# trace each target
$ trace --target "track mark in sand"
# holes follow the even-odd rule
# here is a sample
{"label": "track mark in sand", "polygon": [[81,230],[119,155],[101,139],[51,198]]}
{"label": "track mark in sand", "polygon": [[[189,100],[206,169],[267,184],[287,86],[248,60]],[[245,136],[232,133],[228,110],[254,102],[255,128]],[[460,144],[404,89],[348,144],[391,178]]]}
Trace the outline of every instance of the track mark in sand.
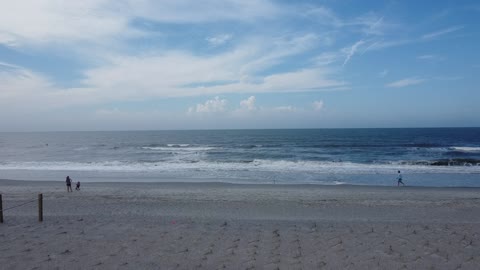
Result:
{"label": "track mark in sand", "polygon": [[224,254],[222,255],[221,266],[217,267],[217,269],[230,269],[236,267],[236,263],[232,263],[232,261],[237,255],[238,257],[238,251],[241,240],[240,236],[243,234],[241,230],[241,228],[233,228],[231,229],[235,232],[231,234],[227,234],[230,236],[223,240],[226,242],[229,241],[226,239],[230,239],[229,244],[227,244],[227,248],[224,249]]}
{"label": "track mark in sand", "polygon": [[321,261],[317,263],[318,270],[319,269],[324,269],[327,265],[328,264],[324,261]]}
{"label": "track mark in sand", "polygon": [[291,233],[287,232],[287,237],[290,238],[288,247],[289,246],[290,247],[288,251],[287,252],[288,254],[289,268],[298,267],[302,268],[303,260],[303,252],[300,239],[300,234],[299,229],[297,225],[294,225],[292,230]]}
{"label": "track mark in sand", "polygon": [[245,242],[244,242],[246,246],[245,246],[244,250],[245,252],[244,257],[240,258],[242,259],[241,263],[241,267],[245,269],[255,269],[258,262],[257,263],[259,253],[259,249],[261,237],[262,230],[261,229],[260,230],[258,224],[255,229],[249,231],[254,231],[253,235],[251,234],[247,234],[247,238]]}

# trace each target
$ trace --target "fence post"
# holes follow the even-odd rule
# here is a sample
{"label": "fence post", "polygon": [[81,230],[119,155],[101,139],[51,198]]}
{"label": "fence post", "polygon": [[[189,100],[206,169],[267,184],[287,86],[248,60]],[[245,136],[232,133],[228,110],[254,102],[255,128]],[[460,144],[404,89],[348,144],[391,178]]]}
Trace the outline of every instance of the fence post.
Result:
{"label": "fence post", "polygon": [[0,194],[0,223],[3,223],[4,222],[3,217],[3,205],[2,198],[2,194]]}
{"label": "fence post", "polygon": [[43,194],[38,194],[38,214],[39,222],[42,222],[43,220]]}

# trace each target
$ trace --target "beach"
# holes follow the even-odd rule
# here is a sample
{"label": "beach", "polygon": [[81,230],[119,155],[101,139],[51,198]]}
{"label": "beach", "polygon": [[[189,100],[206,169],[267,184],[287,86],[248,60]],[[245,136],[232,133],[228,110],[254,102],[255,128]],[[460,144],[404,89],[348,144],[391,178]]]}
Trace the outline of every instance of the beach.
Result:
{"label": "beach", "polygon": [[448,188],[296,185],[248,185],[213,183],[84,183],[81,191],[67,192],[63,182],[23,181],[0,180],[4,209],[35,199],[42,192],[44,199],[44,222],[38,223],[36,202],[5,211],[4,216],[5,222],[0,225],[0,264],[3,269],[409,269],[477,269],[480,264],[480,188]]}

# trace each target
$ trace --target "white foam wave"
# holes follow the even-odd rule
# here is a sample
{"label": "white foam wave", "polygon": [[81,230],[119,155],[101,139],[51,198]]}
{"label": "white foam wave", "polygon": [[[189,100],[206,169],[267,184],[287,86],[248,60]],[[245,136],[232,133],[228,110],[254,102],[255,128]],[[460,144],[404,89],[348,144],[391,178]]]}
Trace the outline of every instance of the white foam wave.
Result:
{"label": "white foam wave", "polygon": [[207,151],[217,149],[214,147],[188,147],[188,145],[184,145],[186,146],[174,147],[176,146],[158,147],[142,147],[142,149],[147,150],[159,151],[176,152],[192,152]]}
{"label": "white foam wave", "polygon": [[190,146],[190,144],[167,144],[168,147],[186,147]]}
{"label": "white foam wave", "polygon": [[480,152],[480,147],[451,147],[450,149],[455,151],[464,152]]}
{"label": "white foam wave", "polygon": [[471,166],[467,167],[461,166],[436,166],[416,165],[394,164],[363,164],[347,162],[294,161],[276,160],[255,160],[249,163],[208,162],[204,161],[192,162],[183,162],[178,161],[160,162],[153,163],[151,162],[124,162],[116,161],[85,163],[75,162],[26,162],[6,163],[0,164],[0,170],[34,170],[57,171],[83,171],[128,172],[183,172],[208,171],[212,172],[223,171],[240,171],[263,172],[288,173],[338,174],[390,174],[395,171],[400,170],[410,173],[454,173],[458,174],[475,173],[480,173],[480,166]]}

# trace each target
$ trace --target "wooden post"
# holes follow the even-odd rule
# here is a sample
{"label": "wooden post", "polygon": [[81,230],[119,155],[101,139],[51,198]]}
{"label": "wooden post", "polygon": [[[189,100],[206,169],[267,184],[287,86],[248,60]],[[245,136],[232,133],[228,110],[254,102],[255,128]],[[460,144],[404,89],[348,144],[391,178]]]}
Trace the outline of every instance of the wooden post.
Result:
{"label": "wooden post", "polygon": [[38,194],[38,214],[39,222],[42,222],[43,220],[43,194]]}
{"label": "wooden post", "polygon": [[0,223],[3,223],[4,222],[3,217],[3,207],[2,198],[2,194],[0,194]]}

